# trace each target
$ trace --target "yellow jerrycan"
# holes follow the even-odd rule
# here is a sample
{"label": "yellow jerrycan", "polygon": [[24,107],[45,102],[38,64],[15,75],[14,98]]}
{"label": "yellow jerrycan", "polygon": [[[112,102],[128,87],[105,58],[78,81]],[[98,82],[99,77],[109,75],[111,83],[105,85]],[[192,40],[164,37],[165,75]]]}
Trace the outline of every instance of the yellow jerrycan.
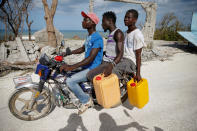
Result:
{"label": "yellow jerrycan", "polygon": [[117,105],[121,103],[120,95],[120,91],[119,82],[117,75],[113,74],[109,75],[108,77],[104,77],[104,74],[100,74],[96,76],[95,76],[93,80],[94,88],[96,96],[96,97],[98,104],[99,104],[105,108],[110,108]]}
{"label": "yellow jerrycan", "polygon": [[138,83],[133,81],[135,80],[133,79],[131,79],[127,84],[128,97],[129,101],[130,104],[138,108],[142,108],[148,103],[149,99],[148,83],[146,79],[142,78]]}

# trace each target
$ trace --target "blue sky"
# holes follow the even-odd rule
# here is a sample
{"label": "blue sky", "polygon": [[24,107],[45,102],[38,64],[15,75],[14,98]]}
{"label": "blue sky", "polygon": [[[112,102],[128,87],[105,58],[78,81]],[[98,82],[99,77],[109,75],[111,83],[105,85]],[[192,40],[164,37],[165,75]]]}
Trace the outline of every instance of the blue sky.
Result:
{"label": "blue sky", "polygon": [[[81,26],[82,19],[83,19],[80,12],[83,11],[88,12],[89,8],[89,0],[58,0],[58,5],[56,11],[56,12],[54,19],[54,24],[57,29],[62,30],[83,30]],[[184,23],[187,24],[191,23],[192,12],[197,10],[197,0],[153,0],[158,4],[157,13],[157,22],[158,24],[160,20],[164,14],[170,12],[174,12],[177,17]],[[126,30],[126,26],[125,28],[123,21],[125,13],[128,9],[135,9],[139,11],[139,17],[137,25],[138,24],[143,24],[145,20],[145,13],[143,9],[142,9],[140,5],[125,3],[115,2],[100,0],[95,0],[94,6],[94,11],[98,16],[101,21],[102,17],[102,14],[106,11],[113,11],[116,13],[117,17],[117,27],[122,28],[120,29]],[[31,12],[30,19],[34,21],[32,25],[32,29],[34,29],[39,30],[45,28],[44,12],[43,5],[41,1],[42,0],[33,0],[33,8]],[[100,21],[97,27],[97,30],[102,30],[101,23]],[[49,5],[51,2],[51,0],[48,0]],[[2,22],[0,28],[2,28],[3,27]],[[151,1],[149,0],[141,0],[144,1]]]}

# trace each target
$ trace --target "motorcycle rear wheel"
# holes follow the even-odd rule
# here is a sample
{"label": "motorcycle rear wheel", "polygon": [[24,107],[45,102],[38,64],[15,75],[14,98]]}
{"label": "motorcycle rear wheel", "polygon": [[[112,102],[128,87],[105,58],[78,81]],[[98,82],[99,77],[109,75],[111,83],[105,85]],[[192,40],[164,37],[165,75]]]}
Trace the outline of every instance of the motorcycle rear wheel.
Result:
{"label": "motorcycle rear wheel", "polygon": [[[36,100],[36,102],[33,107],[32,109],[27,108],[29,107],[34,95],[32,95],[36,92],[36,88],[32,88],[34,87],[30,88],[23,88],[19,89],[13,94],[9,100],[9,107],[10,111],[13,115],[19,119],[27,121],[31,121],[39,119],[44,117],[50,113],[50,112],[54,106],[51,101],[51,97],[49,93],[48,93],[44,88],[42,92]],[[30,99],[27,98],[30,97]]]}

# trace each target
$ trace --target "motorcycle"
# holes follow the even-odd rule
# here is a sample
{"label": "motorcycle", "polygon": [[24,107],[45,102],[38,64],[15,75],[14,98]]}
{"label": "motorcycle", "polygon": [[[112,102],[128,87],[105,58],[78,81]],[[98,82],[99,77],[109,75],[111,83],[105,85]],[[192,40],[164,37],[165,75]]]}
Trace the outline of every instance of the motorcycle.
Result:
{"label": "motorcycle", "polygon": [[[64,72],[60,73],[60,68],[63,64],[67,64],[63,61],[63,57],[60,55],[50,58],[44,53],[40,58],[35,73],[40,76],[40,81],[37,83],[32,81],[31,77],[30,75],[14,78],[15,86],[16,90],[11,96],[9,100],[9,107],[10,111],[16,118],[27,121],[31,121],[39,119],[44,117],[50,113],[54,110],[56,106],[61,107],[68,109],[74,109],[79,108],[81,104],[79,100],[72,92],[66,84],[65,81],[68,77],[70,77],[77,72],[81,70],[79,69],[72,71]],[[131,79],[131,75],[127,74],[128,73],[123,73],[123,79],[120,80],[120,84],[121,100],[123,103],[127,98],[127,91],[126,86],[127,82]],[[83,82],[79,84],[85,93],[86,93],[93,99],[94,105],[98,105],[92,84],[89,82]],[[62,48],[64,46],[63,42],[60,43]]]}

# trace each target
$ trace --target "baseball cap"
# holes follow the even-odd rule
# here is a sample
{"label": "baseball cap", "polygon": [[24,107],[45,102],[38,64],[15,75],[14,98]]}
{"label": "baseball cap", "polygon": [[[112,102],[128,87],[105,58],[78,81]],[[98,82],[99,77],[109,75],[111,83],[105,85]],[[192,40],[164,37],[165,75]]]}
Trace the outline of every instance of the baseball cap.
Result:
{"label": "baseball cap", "polygon": [[98,24],[99,23],[99,19],[95,13],[91,13],[91,12],[86,14],[83,10],[81,13],[82,16],[86,18],[90,18],[95,24]]}

